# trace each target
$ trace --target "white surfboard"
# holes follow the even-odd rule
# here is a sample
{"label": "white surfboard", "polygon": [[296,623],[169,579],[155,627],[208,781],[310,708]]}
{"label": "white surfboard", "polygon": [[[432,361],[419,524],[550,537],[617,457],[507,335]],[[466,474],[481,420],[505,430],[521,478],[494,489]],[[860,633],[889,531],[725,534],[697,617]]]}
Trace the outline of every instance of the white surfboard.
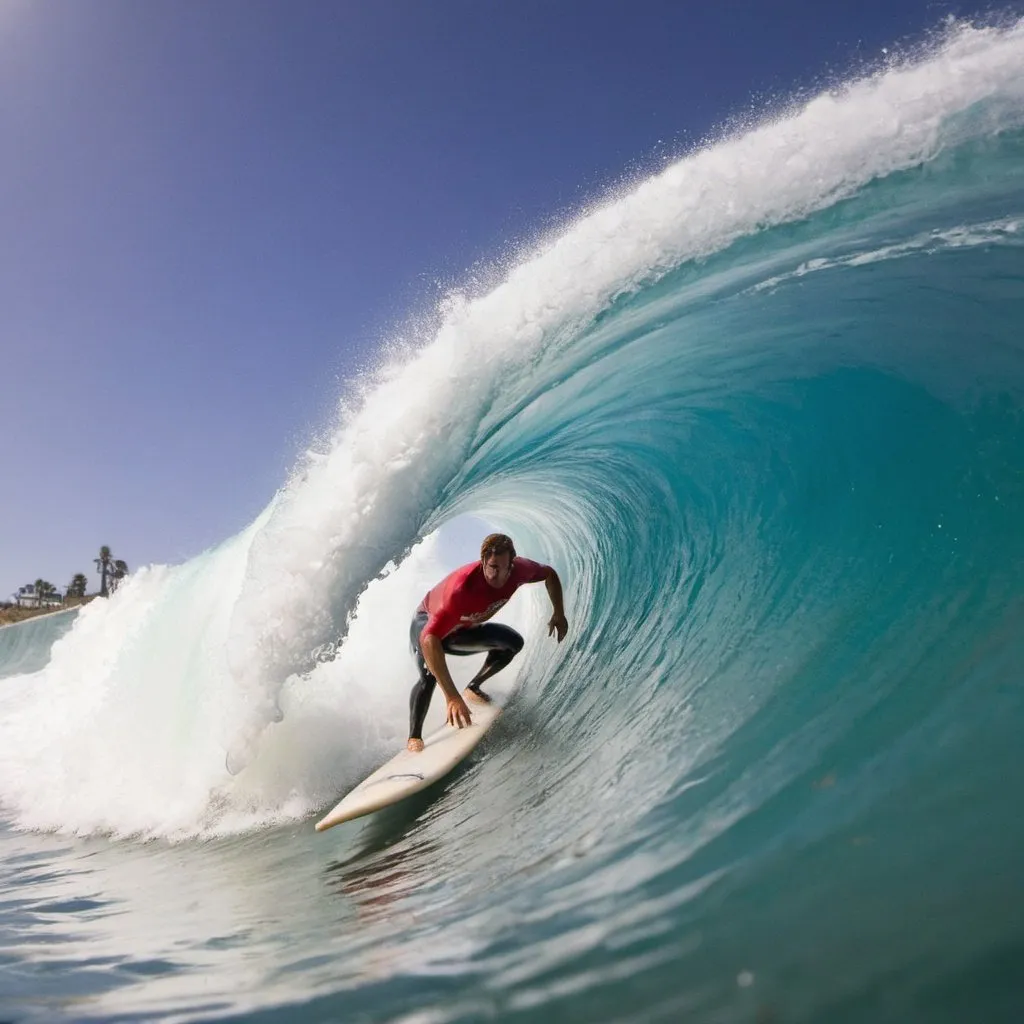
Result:
{"label": "white surfboard", "polygon": [[501,707],[494,702],[484,705],[470,704],[472,724],[460,730],[446,724],[425,739],[423,751],[415,753],[403,750],[353,789],[326,815],[314,825],[318,832],[384,808],[418,792],[445,776],[470,754],[501,712]]}

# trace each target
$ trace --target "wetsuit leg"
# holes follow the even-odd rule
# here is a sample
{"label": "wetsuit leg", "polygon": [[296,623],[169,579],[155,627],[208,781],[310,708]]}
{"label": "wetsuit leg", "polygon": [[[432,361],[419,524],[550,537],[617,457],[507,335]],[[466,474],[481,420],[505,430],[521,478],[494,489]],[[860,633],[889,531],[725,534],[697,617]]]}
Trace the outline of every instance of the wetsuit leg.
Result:
{"label": "wetsuit leg", "polygon": [[478,626],[457,630],[446,638],[443,646],[445,651],[457,655],[467,655],[488,651],[484,664],[468,685],[469,689],[479,693],[480,685],[507,666],[525,644],[522,636],[508,626],[495,623],[485,623]]}
{"label": "wetsuit leg", "polygon": [[[495,623],[486,623],[457,630],[444,639],[442,646],[445,653],[462,656],[488,652],[484,664],[467,686],[478,694],[483,683],[509,664],[524,645],[523,637],[508,626]],[[437,680],[427,666],[420,647],[419,636],[428,619],[427,613],[418,613],[412,621],[410,628],[410,643],[420,676],[410,695],[410,738],[420,739],[423,724]]]}
{"label": "wetsuit leg", "polygon": [[427,667],[420,647],[419,636],[428,618],[426,612],[415,615],[410,627],[410,641],[414,658],[416,659],[419,677],[410,694],[410,727],[409,738],[422,739],[422,727],[436,683],[436,679]]}

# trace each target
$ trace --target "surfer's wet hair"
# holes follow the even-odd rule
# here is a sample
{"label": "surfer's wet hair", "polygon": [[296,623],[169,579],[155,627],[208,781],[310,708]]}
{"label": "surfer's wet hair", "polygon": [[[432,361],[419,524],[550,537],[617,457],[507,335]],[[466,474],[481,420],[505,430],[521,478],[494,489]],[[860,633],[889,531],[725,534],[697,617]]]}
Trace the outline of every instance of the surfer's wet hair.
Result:
{"label": "surfer's wet hair", "polygon": [[511,560],[515,560],[516,553],[512,539],[505,534],[495,533],[487,536],[483,541],[481,547],[481,562],[493,555],[500,555],[508,552]]}

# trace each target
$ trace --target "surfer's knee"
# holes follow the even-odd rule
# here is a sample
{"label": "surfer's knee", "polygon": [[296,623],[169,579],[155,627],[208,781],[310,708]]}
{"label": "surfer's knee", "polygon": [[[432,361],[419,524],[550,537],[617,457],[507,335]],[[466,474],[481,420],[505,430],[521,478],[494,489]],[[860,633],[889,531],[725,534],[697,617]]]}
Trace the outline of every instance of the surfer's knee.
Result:
{"label": "surfer's knee", "polygon": [[492,653],[505,655],[509,660],[523,649],[525,643],[524,638],[515,630],[503,624],[488,624],[485,628],[487,632],[484,642],[486,646]]}
{"label": "surfer's knee", "polygon": [[497,671],[509,664],[518,653],[523,649],[525,641],[522,636],[510,628],[504,627],[499,642],[492,646],[488,658],[488,663],[492,666],[493,670]]}

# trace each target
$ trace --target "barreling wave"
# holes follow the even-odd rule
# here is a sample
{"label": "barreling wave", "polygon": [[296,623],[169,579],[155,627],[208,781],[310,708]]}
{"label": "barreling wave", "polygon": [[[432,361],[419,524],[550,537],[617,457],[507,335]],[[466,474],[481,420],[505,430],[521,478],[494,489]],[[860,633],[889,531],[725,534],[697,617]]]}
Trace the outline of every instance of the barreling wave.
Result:
{"label": "barreling wave", "polygon": [[[345,409],[331,438],[308,455],[251,528],[184,565],[139,571],[110,602],[89,604],[39,673],[9,680],[0,699],[0,803],[20,827],[179,837],[228,832],[309,815],[401,739],[411,669],[404,638],[414,602],[444,568],[436,532],[466,513],[513,534],[521,552],[555,563],[566,580],[573,635],[557,649],[535,628],[544,615],[531,593],[516,599],[531,643],[518,668],[521,715],[532,720],[517,767],[495,781],[496,797],[530,837],[587,844],[596,808],[610,831],[631,822],[656,848],[673,836],[673,853],[651,871],[676,869],[738,824],[779,817],[787,788],[811,772],[839,779],[884,766],[849,806],[868,813],[937,758],[936,743],[965,758],[967,736],[990,735],[976,701],[998,692],[1020,647],[1024,438],[1020,268],[1024,241],[1024,27],[954,28],[928,53],[821,95],[794,111],[710,145],[578,219],[481,296],[449,295],[432,336],[393,356]],[[846,811],[797,821],[811,831],[837,827]],[[316,664],[310,653],[341,636],[337,660]],[[766,845],[783,834],[779,822],[762,830]],[[718,872],[740,854],[714,859]]]}

